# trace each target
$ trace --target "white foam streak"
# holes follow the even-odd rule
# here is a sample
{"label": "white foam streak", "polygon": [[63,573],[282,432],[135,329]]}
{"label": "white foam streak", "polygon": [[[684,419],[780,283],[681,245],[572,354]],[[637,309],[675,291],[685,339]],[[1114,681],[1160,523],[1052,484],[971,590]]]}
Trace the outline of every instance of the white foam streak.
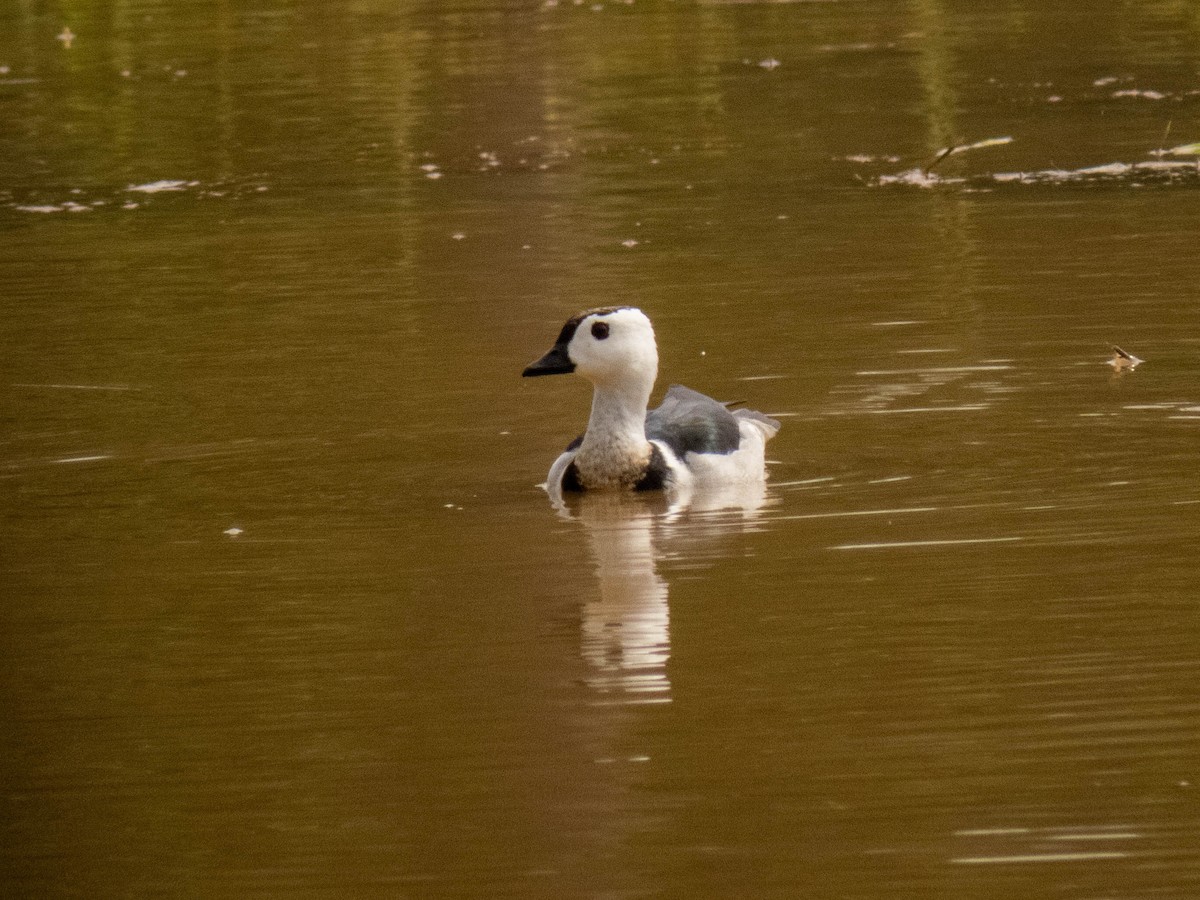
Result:
{"label": "white foam streak", "polygon": [[856,376],[898,376],[928,374],[947,374],[998,371],[1012,370],[1013,366],[1009,365],[978,365],[974,366],[942,367],[934,367],[894,370],[864,370],[856,372]]}
{"label": "white foam streak", "polygon": [[879,415],[921,413],[934,413],[976,411],[988,409],[988,404],[969,404],[967,405],[936,407],[917,407],[894,409],[881,409],[865,410],[865,414]]}
{"label": "white foam streak", "polygon": [[828,549],[837,550],[885,549],[950,546],[992,544],[1018,542],[1025,539],[1019,536],[1012,537],[956,539],[863,543],[836,545]]}
{"label": "white foam streak", "polygon": [[1083,861],[1127,858],[1130,854],[1125,852],[1114,851],[1110,852],[1086,852],[1064,853],[1027,854],[986,857],[966,857],[950,859],[950,863],[970,865],[1074,862]]}
{"label": "white foam streak", "polygon": [[863,517],[890,515],[912,514],[938,512],[940,507],[929,506],[931,507],[918,507],[834,512],[824,513],[799,514],[779,517],[778,520],[789,521]]}

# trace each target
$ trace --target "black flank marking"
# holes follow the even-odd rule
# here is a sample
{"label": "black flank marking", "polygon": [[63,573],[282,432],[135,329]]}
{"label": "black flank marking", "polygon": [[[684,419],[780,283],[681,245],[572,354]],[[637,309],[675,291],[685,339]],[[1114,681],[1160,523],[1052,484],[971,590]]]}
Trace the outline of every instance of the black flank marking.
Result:
{"label": "black flank marking", "polygon": [[564,452],[569,452],[577,449],[581,446],[586,434],[586,433],[580,435],[576,438],[565,448]]}
{"label": "black flank marking", "polygon": [[567,468],[562,477],[561,488],[564,492],[579,493],[585,491],[581,483],[576,465],[572,461]]}
{"label": "black flank marking", "polygon": [[670,471],[669,467],[661,451],[657,445],[652,444],[652,455],[644,475],[634,486],[635,491],[643,491],[660,490],[664,488]]}

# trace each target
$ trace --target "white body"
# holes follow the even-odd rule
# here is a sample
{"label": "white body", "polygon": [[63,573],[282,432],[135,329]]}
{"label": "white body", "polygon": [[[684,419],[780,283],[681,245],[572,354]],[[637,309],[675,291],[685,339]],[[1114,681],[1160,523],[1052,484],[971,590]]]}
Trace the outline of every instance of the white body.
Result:
{"label": "white body", "polygon": [[[778,423],[760,414],[740,410],[733,414],[738,430],[737,448],[716,452],[675,452],[670,444],[680,445],[669,420],[658,422],[663,440],[649,440],[646,431],[648,401],[657,375],[657,350],[652,324],[640,310],[628,307],[584,312],[567,323],[554,349],[526,370],[525,375],[576,372],[594,383],[593,404],[583,442],[560,455],[549,470],[546,486],[551,493],[561,492],[564,478],[571,469],[582,490],[640,488],[656,454],[665,468],[662,488],[686,489],[697,483],[741,483],[765,480],[765,444],[778,431]],[[730,414],[714,401],[684,389],[672,388],[667,397],[690,406],[680,428],[703,426],[705,413],[722,420],[722,428],[731,429]],[[727,432],[725,447],[733,447]]]}
{"label": "white body", "polygon": [[[739,419],[741,444],[737,450],[727,454],[687,453],[682,460],[663,441],[646,441],[643,434],[643,441],[648,445],[657,446],[670,467],[672,487],[679,488],[724,483],[745,483],[766,480],[765,444],[776,432],[763,423],[748,419]],[[617,447],[604,446],[595,462],[601,470],[618,471],[629,467],[630,457],[622,454]],[[544,487],[561,486],[563,476],[568,466],[577,458],[582,447],[564,452],[552,464]]]}

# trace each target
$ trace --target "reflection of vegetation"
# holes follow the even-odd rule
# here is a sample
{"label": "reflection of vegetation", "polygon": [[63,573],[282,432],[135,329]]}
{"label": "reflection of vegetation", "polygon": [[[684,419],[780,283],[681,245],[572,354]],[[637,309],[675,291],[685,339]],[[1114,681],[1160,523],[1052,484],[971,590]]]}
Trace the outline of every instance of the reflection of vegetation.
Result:
{"label": "reflection of vegetation", "polygon": [[703,131],[724,114],[724,99],[714,75],[729,61],[733,37],[728,18],[703,5],[690,14],[668,7],[635,16],[596,18],[585,28],[563,30],[561,42],[554,47],[554,55],[566,64],[556,66],[555,90],[578,100],[591,99],[593,111],[605,116],[618,116],[626,133],[661,134],[665,124],[687,122]]}
{"label": "reflection of vegetation", "polygon": [[[952,80],[958,69],[950,34],[946,26],[947,14],[941,0],[913,0],[914,19],[919,36],[917,70],[924,97],[927,147],[931,157],[940,161],[952,155],[946,150],[960,145],[957,122],[958,102]],[[970,215],[974,205],[960,193],[934,196],[932,209],[936,240],[932,250],[931,271],[925,280],[929,287],[929,295],[939,316],[954,319],[961,318],[965,309],[974,310],[974,263],[977,251]],[[987,146],[991,141],[985,140],[969,146]]]}
{"label": "reflection of vegetation", "polygon": [[918,75],[924,95],[924,110],[927,127],[927,147],[930,157],[960,142],[956,130],[957,101],[951,81],[951,74],[956,71],[946,26],[946,13],[940,0],[913,0],[914,19],[919,38],[917,61]]}
{"label": "reflection of vegetation", "polygon": [[[201,7],[173,4],[137,4],[119,0],[110,4],[75,3],[54,12],[23,2],[0,36],[0,65],[8,66],[10,84],[1,87],[6,115],[16,121],[20,140],[9,143],[8,179],[33,179],[83,187],[173,176],[218,183],[321,164],[336,158],[342,171],[355,154],[354,142],[371,143],[377,135],[412,126],[410,99],[417,56],[412,49],[414,31],[396,16],[382,32],[379,20],[354,7],[332,15],[305,7],[247,10],[225,0]],[[75,38],[69,50],[55,37],[69,23]],[[384,145],[407,147],[403,138],[385,140]]]}
{"label": "reflection of vegetation", "polygon": [[[964,132],[960,115],[989,73],[972,56],[973,47],[1010,43],[1030,49],[1022,65],[1039,72],[1039,35],[1067,28],[1075,19],[1060,11],[1015,1],[983,15],[940,0],[914,0],[900,8],[827,10],[812,4],[595,4],[509,9],[425,2],[404,6],[365,0],[343,5],[263,3],[253,8],[223,0],[205,6],[73,0],[52,7],[20,0],[0,36],[0,62],[30,83],[0,87],[11,135],[4,145],[9,183],[79,187],[172,177],[216,183],[269,175],[271,182],[351,189],[347,196],[382,196],[408,210],[437,202],[418,166],[434,161],[441,173],[552,172],[545,194],[568,211],[623,193],[613,185],[670,153],[692,169],[676,177],[727,192],[724,202],[740,202],[743,175],[787,182],[821,164],[818,154],[848,149],[838,127],[886,152],[909,152],[887,128],[914,104],[897,69],[914,60],[926,162],[944,148],[993,135]],[[1200,6],[1180,0],[1149,0],[1104,15],[1084,39],[1105,48],[1106,69],[1118,72],[1123,60],[1196,64]],[[54,37],[68,23],[78,37],[69,52]],[[776,55],[783,61],[769,76],[756,63]],[[1194,140],[1181,121],[1178,143]],[[947,158],[939,170],[963,165]]]}

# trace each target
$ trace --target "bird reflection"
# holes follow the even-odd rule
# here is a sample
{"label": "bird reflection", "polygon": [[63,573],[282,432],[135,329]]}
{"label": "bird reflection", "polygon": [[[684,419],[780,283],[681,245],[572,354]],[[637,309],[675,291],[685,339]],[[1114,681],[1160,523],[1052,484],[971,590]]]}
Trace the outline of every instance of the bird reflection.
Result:
{"label": "bird reflection", "polygon": [[583,604],[580,651],[590,670],[586,682],[596,692],[598,703],[618,705],[668,703],[671,699],[667,665],[670,653],[669,586],[658,570],[658,562],[668,555],[675,559],[704,555],[712,559],[722,554],[717,548],[729,534],[747,530],[766,504],[766,488],[762,482],[744,485],[729,485],[673,496],[654,493],[586,493],[569,497],[554,493],[550,497],[559,514],[583,526],[595,568],[599,594]]}

